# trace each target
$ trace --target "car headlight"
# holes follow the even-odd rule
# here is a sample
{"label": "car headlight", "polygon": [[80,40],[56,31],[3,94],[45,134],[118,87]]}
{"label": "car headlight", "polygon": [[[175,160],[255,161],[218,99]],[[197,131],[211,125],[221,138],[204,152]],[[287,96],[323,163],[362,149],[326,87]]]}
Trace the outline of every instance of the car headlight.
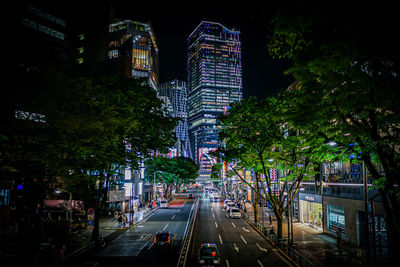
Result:
{"label": "car headlight", "polygon": [[213,264],[219,264],[219,260],[215,260],[214,259]]}
{"label": "car headlight", "polygon": [[199,260],[200,265],[201,264],[204,264],[206,262],[203,260]]}

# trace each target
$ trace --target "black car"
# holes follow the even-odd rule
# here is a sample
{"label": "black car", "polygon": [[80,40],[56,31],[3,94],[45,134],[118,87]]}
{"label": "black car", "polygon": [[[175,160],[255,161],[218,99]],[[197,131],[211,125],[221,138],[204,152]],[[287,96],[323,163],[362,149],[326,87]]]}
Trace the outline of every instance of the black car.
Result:
{"label": "black car", "polygon": [[200,247],[198,254],[198,265],[201,266],[220,266],[220,258],[218,250],[216,244],[212,243],[202,243]]}
{"label": "black car", "polygon": [[162,232],[157,232],[154,238],[154,244],[155,248],[160,249],[168,249],[172,247],[173,246],[173,242],[172,233],[167,231],[160,231]]}

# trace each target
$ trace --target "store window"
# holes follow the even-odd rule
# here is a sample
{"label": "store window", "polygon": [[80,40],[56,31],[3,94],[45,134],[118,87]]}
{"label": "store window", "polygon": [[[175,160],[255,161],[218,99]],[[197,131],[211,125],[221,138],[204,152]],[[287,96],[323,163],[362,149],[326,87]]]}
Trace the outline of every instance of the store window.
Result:
{"label": "store window", "polygon": [[345,219],[344,208],[339,206],[329,205],[327,207],[327,224],[328,230],[336,234],[338,230],[341,229],[341,230],[344,235],[345,231]]}

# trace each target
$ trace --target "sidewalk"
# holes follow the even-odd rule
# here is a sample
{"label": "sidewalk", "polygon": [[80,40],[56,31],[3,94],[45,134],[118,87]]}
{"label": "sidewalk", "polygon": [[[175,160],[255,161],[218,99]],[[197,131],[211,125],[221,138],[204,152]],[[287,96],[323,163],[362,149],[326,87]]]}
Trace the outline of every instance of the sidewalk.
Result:
{"label": "sidewalk", "polygon": [[[339,249],[338,247],[336,238],[322,232],[306,225],[297,222],[293,222],[293,248],[296,250],[310,261],[317,266],[336,266],[340,264],[341,267],[348,266],[358,266],[354,261],[354,257],[357,247],[348,243],[342,242]],[[264,227],[271,228],[270,221],[267,214],[273,214],[273,210],[268,210],[264,207]],[[247,202],[246,207],[247,214],[254,220],[254,210],[252,205]],[[288,226],[285,220],[282,225],[282,237],[287,239],[288,231]],[[271,216],[272,220],[272,226],[276,234],[277,222],[275,216]],[[262,225],[262,215],[259,211],[258,218],[258,222]]]}

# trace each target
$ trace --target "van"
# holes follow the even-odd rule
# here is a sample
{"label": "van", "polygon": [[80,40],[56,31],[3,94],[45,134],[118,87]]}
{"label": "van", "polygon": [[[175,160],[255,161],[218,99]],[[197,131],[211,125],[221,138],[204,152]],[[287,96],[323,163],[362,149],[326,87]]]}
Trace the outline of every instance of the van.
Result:
{"label": "van", "polygon": [[168,201],[164,199],[160,201],[160,208],[168,208]]}

